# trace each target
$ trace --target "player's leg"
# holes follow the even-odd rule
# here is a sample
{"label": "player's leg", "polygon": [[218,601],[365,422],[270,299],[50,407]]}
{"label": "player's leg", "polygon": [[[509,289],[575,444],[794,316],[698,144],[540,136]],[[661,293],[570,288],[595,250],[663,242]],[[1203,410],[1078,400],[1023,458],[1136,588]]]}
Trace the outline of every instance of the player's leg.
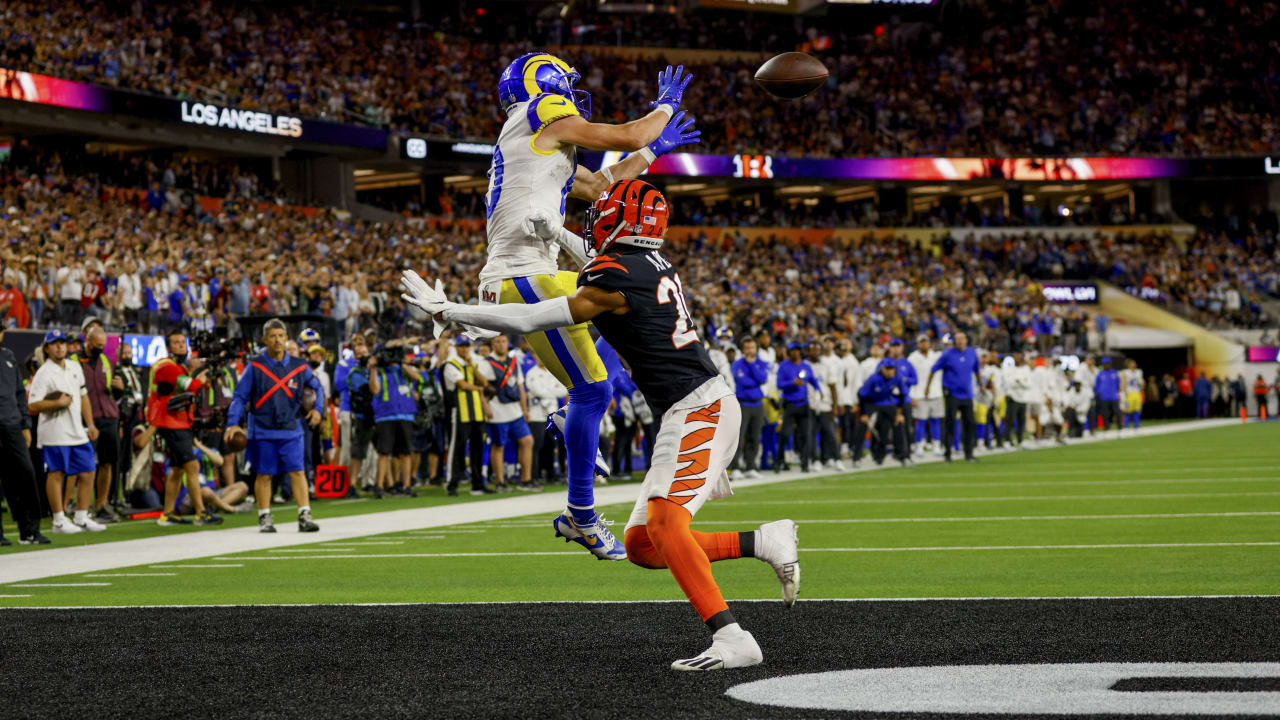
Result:
{"label": "player's leg", "polygon": [[[568,390],[569,400],[563,430],[564,440],[568,453],[568,492],[566,513],[577,527],[599,525],[594,506],[594,481],[599,451],[599,427],[613,395],[607,372],[591,338],[587,323],[525,335],[530,347],[552,373]],[[532,276],[503,280],[498,302],[532,304],[557,297],[571,295],[576,289],[576,273],[562,272],[555,275]],[[606,531],[608,548],[588,547],[595,554],[606,551],[623,553],[622,546]]]}
{"label": "player's leg", "polygon": [[46,466],[46,489],[51,510],[53,511],[53,520],[52,531],[57,534],[69,534],[81,532],[65,515],[63,496],[64,471],[52,469],[63,466],[69,453],[64,446],[45,446],[42,451]]}
{"label": "player's leg", "polygon": [[279,442],[280,470],[288,473],[294,499],[298,508],[298,532],[314,532],[320,528],[312,521],[308,487],[304,469],[304,438],[300,433],[293,437]]}

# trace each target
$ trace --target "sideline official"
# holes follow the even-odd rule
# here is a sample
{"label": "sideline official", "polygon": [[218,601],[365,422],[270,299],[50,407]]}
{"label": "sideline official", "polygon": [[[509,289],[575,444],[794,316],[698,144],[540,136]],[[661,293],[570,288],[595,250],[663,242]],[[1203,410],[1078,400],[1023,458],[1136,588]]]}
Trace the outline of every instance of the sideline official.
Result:
{"label": "sideline official", "polygon": [[[256,474],[255,495],[259,517],[259,532],[276,533],[270,510],[272,476],[288,472],[294,499],[298,507],[298,532],[313,532],[319,529],[312,519],[304,467],[304,432],[301,424],[303,387],[310,388],[315,394],[317,409],[324,406],[324,389],[306,362],[285,352],[288,335],[283,321],[273,318],[264,325],[265,352],[251,361],[239,379],[228,415],[228,425],[223,438],[229,443],[234,434],[246,430],[239,425],[248,416],[246,457]],[[314,408],[306,414],[306,420],[313,428],[321,422],[322,414]]]}

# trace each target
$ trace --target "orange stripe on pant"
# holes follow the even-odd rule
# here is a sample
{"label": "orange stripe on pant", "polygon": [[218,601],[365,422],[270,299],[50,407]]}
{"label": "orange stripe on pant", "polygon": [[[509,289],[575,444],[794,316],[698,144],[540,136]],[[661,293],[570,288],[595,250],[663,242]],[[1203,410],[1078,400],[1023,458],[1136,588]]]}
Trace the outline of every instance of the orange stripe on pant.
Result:
{"label": "orange stripe on pant", "polygon": [[632,527],[625,534],[625,545],[631,563],[650,569],[668,568],[685,594],[704,621],[728,607],[712,575],[710,562],[741,557],[738,532],[707,533],[690,530],[692,516],[679,505],[662,497],[649,500],[647,525]]}

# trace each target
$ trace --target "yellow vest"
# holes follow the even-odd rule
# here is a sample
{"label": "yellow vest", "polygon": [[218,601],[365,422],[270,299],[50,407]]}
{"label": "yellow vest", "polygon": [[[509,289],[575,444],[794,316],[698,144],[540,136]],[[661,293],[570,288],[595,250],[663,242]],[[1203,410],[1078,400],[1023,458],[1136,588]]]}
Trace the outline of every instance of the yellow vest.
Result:
{"label": "yellow vest", "polygon": [[[477,390],[463,390],[455,387],[455,400],[457,408],[459,422],[485,422],[482,406],[481,392]],[[462,373],[462,380],[473,385],[477,385],[474,367],[463,363],[455,358],[449,362]]]}

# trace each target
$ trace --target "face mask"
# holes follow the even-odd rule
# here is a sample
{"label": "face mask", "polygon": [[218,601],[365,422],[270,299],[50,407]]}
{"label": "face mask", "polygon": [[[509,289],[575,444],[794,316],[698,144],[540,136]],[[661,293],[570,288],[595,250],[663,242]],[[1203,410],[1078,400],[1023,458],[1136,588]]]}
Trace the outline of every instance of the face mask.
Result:
{"label": "face mask", "polygon": [[127,367],[132,366],[132,358],[121,358],[118,364],[122,367]]}
{"label": "face mask", "polygon": [[179,365],[186,365],[188,357],[188,355],[185,354],[181,355],[174,355],[170,358]]}
{"label": "face mask", "polygon": [[103,350],[99,348],[89,348],[87,353],[91,361],[96,361],[98,357],[102,355]]}
{"label": "face mask", "polygon": [[307,363],[312,369],[316,369],[320,367],[321,363],[320,361],[312,360],[308,360]]}

